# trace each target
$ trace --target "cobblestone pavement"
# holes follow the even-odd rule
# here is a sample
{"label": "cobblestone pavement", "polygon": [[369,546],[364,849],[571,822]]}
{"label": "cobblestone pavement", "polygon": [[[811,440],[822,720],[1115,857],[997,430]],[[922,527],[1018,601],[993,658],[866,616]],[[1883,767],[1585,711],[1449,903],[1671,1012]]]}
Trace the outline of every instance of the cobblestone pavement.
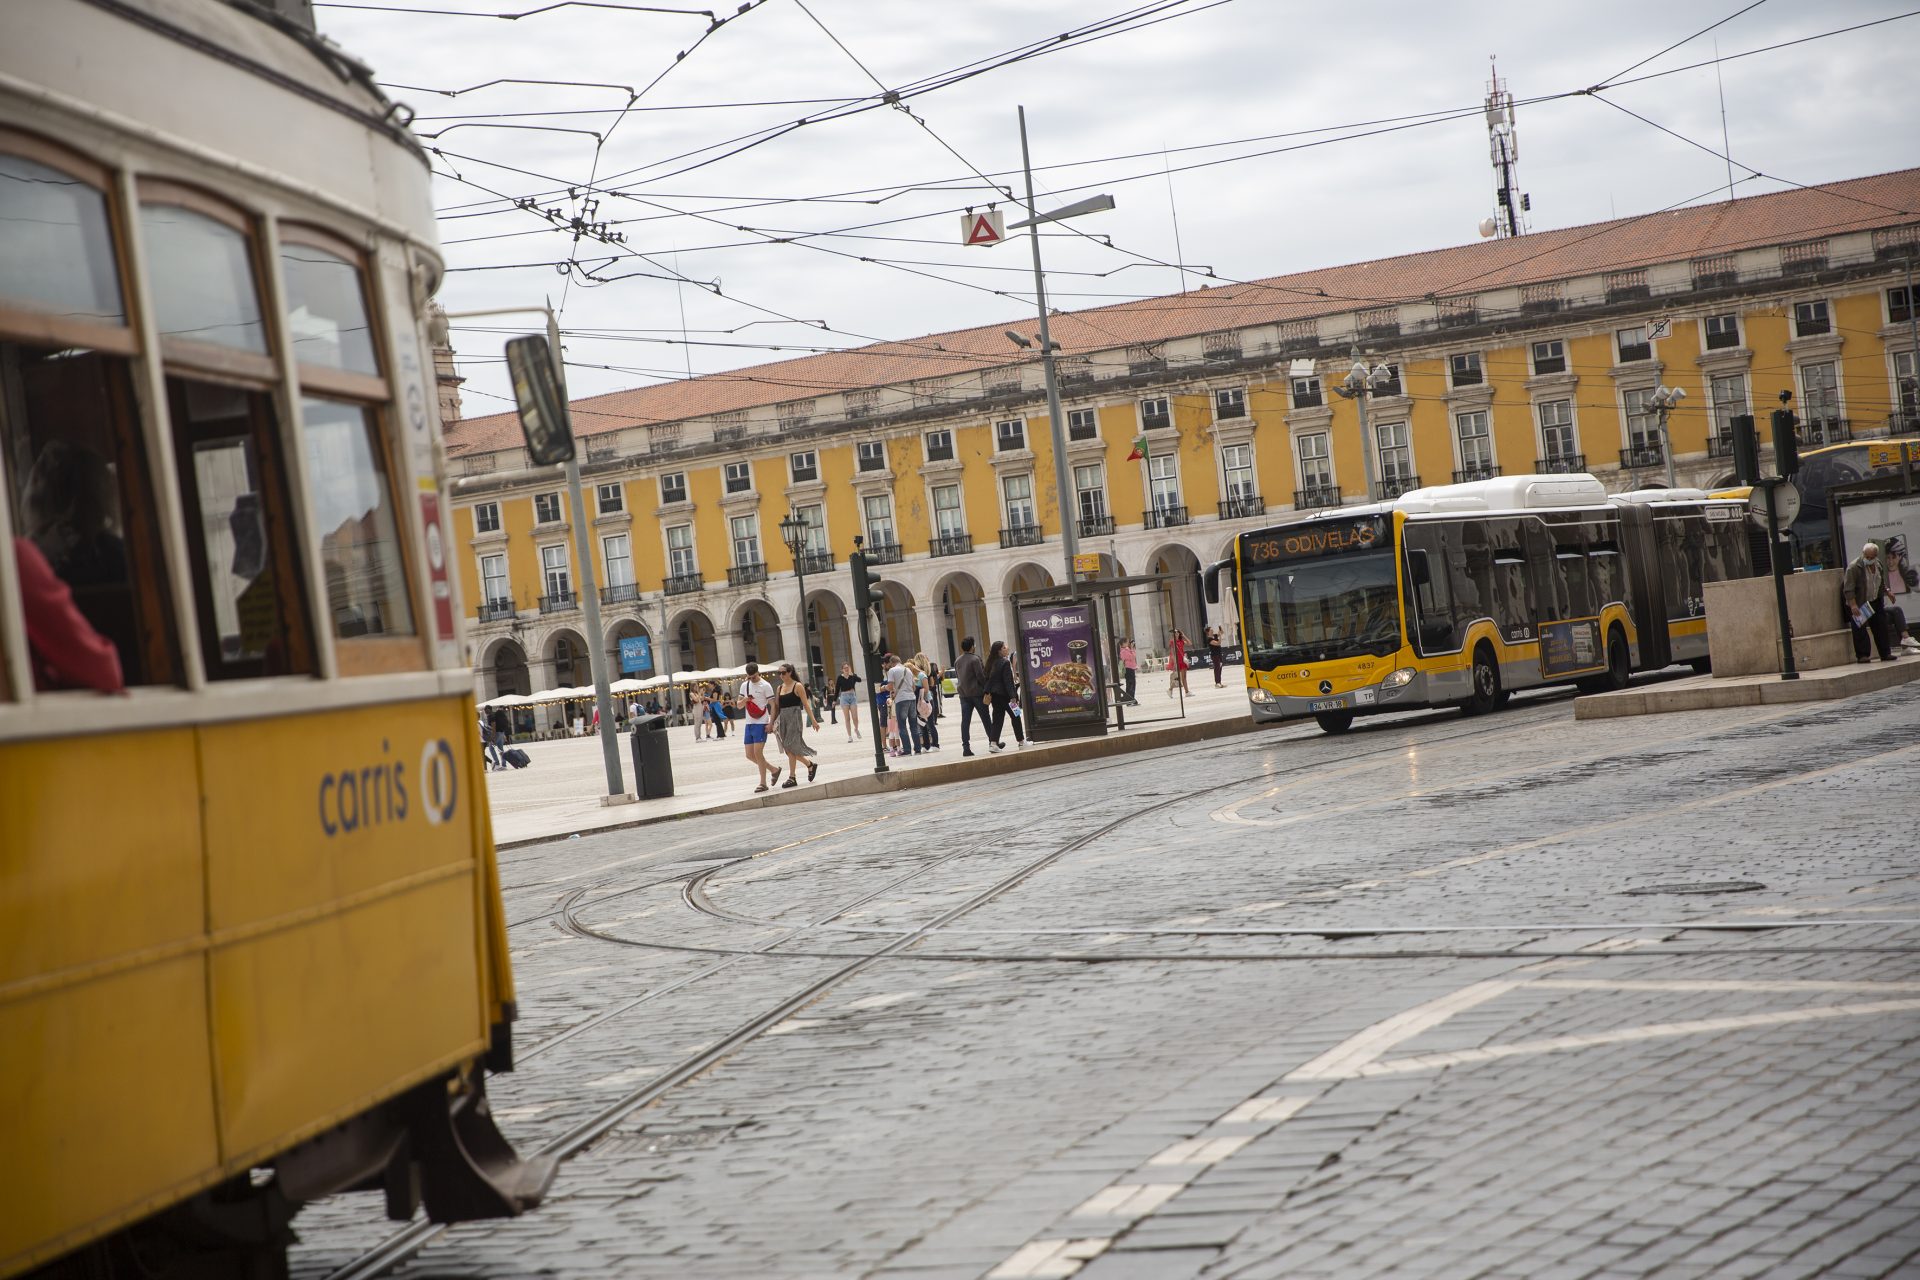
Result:
{"label": "cobblestone pavement", "polygon": [[[492,1085],[503,1128],[526,1151],[600,1118],[611,1130],[567,1162],[546,1206],[524,1219],[446,1230],[395,1272],[407,1277],[869,1277],[908,1280],[1347,1277],[1920,1276],[1920,697],[1912,686],[1841,703],[1574,723],[1566,696],[1524,697],[1485,719],[1438,712],[1377,720],[1336,739],[1302,727],[962,785],[586,837],[513,851],[503,865],[521,999],[520,1068]],[[319,1280],[391,1233],[371,1195],[341,1197],[302,1216],[295,1274]],[[642,1107],[635,1092],[716,1045],[727,1051]]]}

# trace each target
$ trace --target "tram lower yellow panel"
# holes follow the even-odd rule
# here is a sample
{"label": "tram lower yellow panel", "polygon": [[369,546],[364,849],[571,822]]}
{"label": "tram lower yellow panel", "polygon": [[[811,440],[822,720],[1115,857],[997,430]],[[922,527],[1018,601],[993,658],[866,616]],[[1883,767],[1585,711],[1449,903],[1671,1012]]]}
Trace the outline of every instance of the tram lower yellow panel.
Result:
{"label": "tram lower yellow panel", "polygon": [[37,1247],[46,1258],[82,1240],[129,1209],[165,1196],[219,1163],[210,1071],[203,953],[197,952],[0,1004],[0,1153],[0,1275]]}
{"label": "tram lower yellow panel", "polygon": [[203,928],[199,791],[193,730],[179,729],[0,746],[0,1000],[9,984],[201,935]]}
{"label": "tram lower yellow panel", "polygon": [[353,911],[218,948],[213,957],[212,986],[220,1097],[227,1158],[249,1155],[325,1119],[349,1115],[413,1082],[425,1069],[479,1053],[483,1045],[470,867],[460,874],[369,903]]}

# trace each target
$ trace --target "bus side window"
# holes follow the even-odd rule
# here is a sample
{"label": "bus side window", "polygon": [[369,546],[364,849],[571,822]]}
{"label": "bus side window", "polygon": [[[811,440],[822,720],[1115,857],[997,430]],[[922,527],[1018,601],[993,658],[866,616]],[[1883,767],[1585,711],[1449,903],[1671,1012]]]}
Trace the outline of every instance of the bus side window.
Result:
{"label": "bus side window", "polygon": [[0,474],[7,486],[13,526],[7,533],[35,544],[89,625],[116,648],[127,685],[176,685],[183,677],[132,375],[135,341],[127,321],[104,170],[32,137],[0,130]]}
{"label": "bus side window", "polygon": [[1593,601],[1588,560],[1587,532],[1584,526],[1567,524],[1553,530],[1554,578],[1562,607],[1561,618],[1581,618],[1594,616],[1597,612]]}
{"label": "bus side window", "polygon": [[1611,539],[1593,541],[1589,549],[1589,559],[1596,612],[1610,604],[1626,604],[1626,587],[1623,558],[1618,543]]}
{"label": "bus side window", "polygon": [[1489,519],[1484,526],[1488,534],[1493,589],[1493,615],[1502,635],[1510,642],[1528,639],[1533,635],[1533,616],[1527,602],[1527,574],[1519,527],[1511,521]]}
{"label": "bus side window", "polygon": [[1422,653],[1445,652],[1457,647],[1444,545],[1433,528],[1410,528],[1406,534],[1408,579],[1418,621],[1416,631]]}

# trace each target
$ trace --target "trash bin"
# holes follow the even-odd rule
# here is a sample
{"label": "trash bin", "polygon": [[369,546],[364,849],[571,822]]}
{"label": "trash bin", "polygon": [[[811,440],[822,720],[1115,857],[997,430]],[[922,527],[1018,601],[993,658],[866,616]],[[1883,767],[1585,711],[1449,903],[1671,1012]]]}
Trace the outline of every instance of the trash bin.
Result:
{"label": "trash bin", "polygon": [[639,716],[633,723],[631,755],[637,795],[643,799],[672,797],[675,793],[669,750],[668,716],[656,714]]}

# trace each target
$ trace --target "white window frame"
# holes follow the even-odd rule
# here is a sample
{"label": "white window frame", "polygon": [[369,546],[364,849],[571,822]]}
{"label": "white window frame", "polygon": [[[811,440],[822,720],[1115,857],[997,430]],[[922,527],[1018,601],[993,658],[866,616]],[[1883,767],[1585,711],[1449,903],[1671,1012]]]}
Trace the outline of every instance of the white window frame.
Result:
{"label": "white window frame", "polygon": [[[691,523],[664,526],[663,535],[668,563],[668,577],[679,578],[698,575],[695,534]],[[684,539],[677,540],[675,534],[684,534]]]}
{"label": "white window frame", "polygon": [[816,482],[820,479],[817,452],[813,450],[795,451],[789,455],[789,471],[790,481],[795,484]]}
{"label": "white window frame", "polygon": [[[1295,439],[1296,470],[1299,480],[1298,488],[1302,490],[1324,489],[1333,487],[1335,482],[1330,445],[1330,432],[1322,431],[1302,432]],[[1309,462],[1321,464],[1313,469],[1314,475],[1309,474]]]}
{"label": "white window frame", "polygon": [[[1657,388],[1651,387],[1622,388],[1621,395],[1621,410],[1626,447],[1636,451],[1662,448],[1658,412],[1649,401]],[[1642,425],[1636,427],[1636,420]]]}
{"label": "white window frame", "polygon": [[[1450,386],[1457,389],[1466,386],[1486,386],[1486,377],[1483,357],[1479,351],[1455,353],[1449,357],[1448,372]],[[1469,362],[1473,377],[1463,382],[1460,378],[1463,362]]]}
{"label": "white window frame", "polygon": [[[1738,312],[1722,312],[1703,317],[1701,323],[1702,351],[1738,349],[1742,344],[1742,318]],[[1734,340],[1730,343],[1716,346],[1712,340],[1719,335],[1715,331],[1716,325],[1724,332],[1730,320]]]}
{"label": "white window frame", "polygon": [[[1569,369],[1564,339],[1545,339],[1530,343],[1531,366],[1534,376],[1548,376],[1566,373]],[[1543,361],[1551,362],[1557,359],[1561,365],[1558,369],[1544,370],[1540,367]],[[1543,348],[1547,352],[1543,356]]]}
{"label": "white window frame", "polygon": [[[1732,435],[1732,418],[1751,412],[1750,389],[1746,372],[1736,371],[1729,373],[1713,375],[1708,378],[1708,392],[1710,423],[1717,438],[1726,438]],[[1721,391],[1725,384],[1738,382],[1739,396],[1721,399]]]}
{"label": "white window frame", "polygon": [[[1000,479],[1001,502],[1006,528],[1034,528],[1038,526],[1037,507],[1034,496],[1033,475],[1029,471],[1003,475]],[[1016,484],[1025,486],[1025,495],[1016,496],[1009,491],[1009,487]]]}
{"label": "white window frame", "polygon": [[[1251,441],[1244,441],[1222,445],[1219,451],[1222,479],[1222,495],[1229,500],[1246,500],[1258,498],[1258,479]],[[1244,467],[1236,467],[1230,461],[1230,456],[1244,453]],[[1246,478],[1244,486],[1236,483],[1235,475],[1243,471]]]}
{"label": "white window frame", "polygon": [[[929,487],[929,506],[933,519],[935,537],[943,539],[964,536],[967,532],[962,487],[957,483],[933,485]],[[943,505],[943,495],[951,495],[951,505]]]}
{"label": "white window frame", "polygon": [[[864,495],[861,505],[861,522],[868,544],[876,546],[898,546],[898,532],[891,495],[882,493]],[[884,538],[875,535],[876,523],[884,523],[886,534]],[[874,510],[876,504],[883,508],[883,514],[876,516]]]}
{"label": "white window frame", "polygon": [[1215,388],[1213,395],[1216,420],[1222,420],[1244,418],[1248,416],[1247,401],[1247,391],[1245,387]]}
{"label": "white window frame", "polygon": [[[757,513],[747,512],[729,517],[728,533],[732,567],[739,568],[764,565],[765,561],[761,540]],[[749,556],[742,557],[743,548],[751,552]],[[744,534],[740,531],[744,528],[748,531]]]}
{"label": "white window frame", "polygon": [[[550,543],[540,547],[542,596],[550,598],[572,595],[574,591],[571,572],[570,557],[566,543]],[[562,585],[560,590],[554,590],[555,573],[560,575]]]}
{"label": "white window frame", "polygon": [[[1638,363],[1653,360],[1653,341],[1649,335],[1649,325],[1645,323],[1619,328],[1614,331],[1615,356],[1618,363]],[[1646,354],[1627,359],[1626,351],[1631,347],[1644,349]],[[1624,336],[1638,332],[1640,339],[1637,343],[1628,344],[1623,340]]]}
{"label": "white window frame", "polygon": [[859,473],[869,474],[887,471],[887,455],[884,441],[859,441],[856,446],[856,468]]}
{"label": "white window frame", "polygon": [[1016,452],[1027,449],[1026,430],[1026,422],[1024,418],[999,420],[994,423],[995,452]]}
{"label": "white window frame", "polygon": [[[1295,410],[1324,407],[1325,403],[1325,389],[1321,378],[1317,375],[1303,377],[1291,378],[1289,384],[1289,403]],[[1310,398],[1310,402],[1303,403],[1303,390]]]}
{"label": "white window frame", "polygon": [[[1486,409],[1461,410],[1454,414],[1454,438],[1458,469],[1464,472],[1478,468],[1493,469],[1497,464],[1492,433],[1490,411]],[[1484,458],[1468,459],[1468,443],[1469,439],[1484,442],[1476,448],[1484,452]],[[1470,436],[1464,428],[1469,420],[1476,420],[1480,429]]]}
{"label": "white window frame", "polygon": [[[630,535],[625,533],[603,535],[601,541],[604,576],[603,585],[609,587],[630,586],[635,583]],[[620,544],[621,555],[616,559],[614,552],[616,542]],[[623,571],[616,573],[616,564],[625,566]]]}
{"label": "white window frame", "polygon": [[[1540,458],[1562,458],[1582,455],[1576,404],[1571,397],[1558,397],[1534,402],[1533,413]],[[1565,428],[1570,447],[1557,450],[1548,448],[1548,431]],[[1548,409],[1564,405],[1566,416],[1565,421],[1548,422]]]}
{"label": "white window frame", "polygon": [[[533,495],[533,501],[536,526],[565,523],[565,505],[558,490]],[[543,500],[550,503],[551,515],[543,515],[542,510]]]}
{"label": "white window frame", "polygon": [[[505,604],[510,606],[512,599],[512,589],[507,557],[504,552],[495,552],[478,556],[482,603],[489,606]],[[488,572],[488,564],[498,564],[499,574],[496,578]],[[498,595],[493,591],[492,586],[497,581],[500,588]]]}
{"label": "white window frame", "polygon": [[1159,513],[1182,505],[1177,453],[1168,452],[1159,454],[1150,454],[1146,460],[1148,503],[1150,509]]}
{"label": "white window frame", "polygon": [[[659,496],[662,506],[689,501],[689,490],[685,471],[672,473],[662,473],[659,477]],[[670,481],[677,481],[678,496],[669,496]]]}
{"label": "white window frame", "polygon": [[[625,512],[624,497],[624,486],[618,482],[597,484],[595,493],[597,513],[601,515],[617,514]],[[606,500],[610,491],[614,496],[614,505],[609,507]]]}
{"label": "white window frame", "polygon": [[752,465],[746,460],[736,460],[724,463],[723,474],[723,491],[727,496],[754,491]]}
{"label": "white window frame", "polygon": [[823,503],[812,503],[793,507],[793,513],[805,526],[802,535],[802,552],[808,554],[825,554],[828,550],[825,510]]}
{"label": "white window frame", "polygon": [[[1171,403],[1170,396],[1162,396],[1142,397],[1138,402],[1138,412],[1143,429],[1149,417],[1164,418],[1168,426],[1172,425]],[[1156,431],[1165,427],[1155,427]],[[1158,405],[1157,409],[1151,408]]]}
{"label": "white window frame", "polygon": [[[500,505],[497,501],[476,503],[473,509],[474,528],[477,534],[481,534],[499,532],[502,526],[501,521]],[[483,513],[490,513],[490,520],[483,520]]]}
{"label": "white window frame", "polygon": [[928,461],[947,461],[955,459],[956,455],[952,430],[943,428],[927,431],[924,435],[924,445]]}
{"label": "white window frame", "polygon": [[[1105,466],[1100,460],[1076,463],[1073,468],[1073,478],[1075,493],[1075,512],[1078,519],[1085,520],[1095,520],[1108,518],[1110,514],[1105,485]],[[1090,474],[1093,479],[1093,484],[1082,484],[1083,478]]]}
{"label": "white window frame", "polygon": [[[1379,473],[1382,482],[1401,480],[1419,474],[1413,452],[1410,424],[1409,419],[1394,419],[1373,424],[1375,438],[1374,442]],[[1403,456],[1404,466],[1389,468],[1389,454]]]}
{"label": "white window frame", "polygon": [[[1813,360],[1796,365],[1796,381],[1798,385],[1798,415],[1803,420],[1817,420],[1830,423],[1845,418],[1844,401],[1844,381],[1840,374],[1840,364],[1837,357],[1823,360]],[[1819,390],[1831,393],[1824,412],[1818,406],[1815,388],[1809,385],[1807,377],[1810,370],[1825,369],[1832,382]]]}
{"label": "white window frame", "polygon": [[[1096,440],[1100,438],[1097,410],[1090,408],[1078,408],[1067,410],[1067,433],[1070,441]],[[1076,434],[1084,423],[1089,434]]]}
{"label": "white window frame", "polygon": [[[1834,324],[1830,300],[1823,298],[1814,298],[1792,303],[1794,338],[1822,337],[1834,334]],[[1817,332],[1806,332],[1802,326],[1802,308],[1811,310],[1817,309],[1823,327]]]}

